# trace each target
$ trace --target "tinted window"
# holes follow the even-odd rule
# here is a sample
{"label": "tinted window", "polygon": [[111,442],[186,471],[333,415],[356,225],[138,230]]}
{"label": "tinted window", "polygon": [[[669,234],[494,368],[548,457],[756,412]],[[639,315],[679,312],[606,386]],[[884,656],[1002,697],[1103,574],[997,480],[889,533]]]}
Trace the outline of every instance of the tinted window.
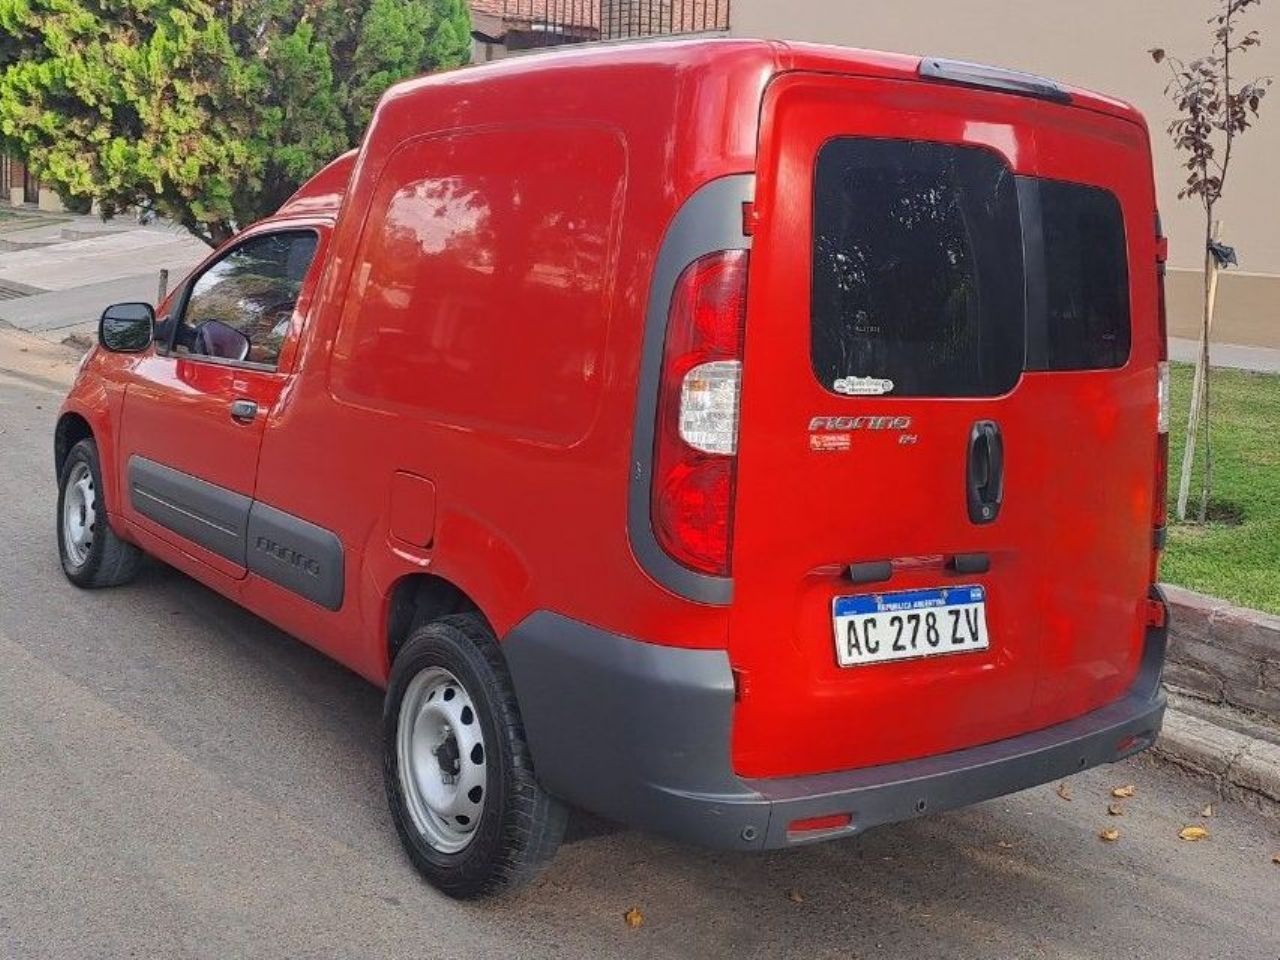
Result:
{"label": "tinted window", "polygon": [[1130,349],[1130,319],[1126,245],[1122,212],[1115,195],[1101,188],[1044,180],[1031,182],[1029,189],[1038,194],[1039,220],[1042,232],[1043,268],[1031,273],[1043,277],[1042,307],[1032,304],[1029,335],[1028,368],[1043,370],[1067,370],[1120,367],[1126,364]]}
{"label": "tinted window", "polygon": [[239,360],[275,366],[289,326],[302,284],[315,252],[318,237],[311,231],[291,231],[257,236],[231,250],[196,279],[180,319],[173,348],[175,353]]}
{"label": "tinted window", "polygon": [[825,387],[844,393],[856,388],[848,378],[890,380],[893,396],[987,396],[1005,393],[1019,380],[1024,358],[1024,305],[1019,211],[1014,176],[996,154],[978,148],[910,141],[844,138],[831,141],[819,151],[815,190],[812,294],[812,364]]}

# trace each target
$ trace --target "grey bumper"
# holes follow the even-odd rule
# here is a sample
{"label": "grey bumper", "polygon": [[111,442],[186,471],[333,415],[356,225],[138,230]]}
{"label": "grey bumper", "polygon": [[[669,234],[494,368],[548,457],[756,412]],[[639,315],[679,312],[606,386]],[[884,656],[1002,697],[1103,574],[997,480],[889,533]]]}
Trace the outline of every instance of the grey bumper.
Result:
{"label": "grey bumper", "polygon": [[[796,778],[749,780],[733,774],[729,752],[735,688],[725,651],[692,651],[649,644],[612,634],[552,613],[540,612],[520,623],[503,641],[538,776],[547,790],[574,805],[642,829],[713,848],[760,850],[858,833],[870,827],[962,806],[1048,782],[1096,765],[1117,761],[1152,745],[1159,731],[1166,703],[1158,684],[1164,657],[1165,629],[1151,628],[1139,678],[1127,696],[1099,710],[1058,725],[994,743],[902,763]],[[788,834],[788,825],[799,819],[851,812],[849,826],[820,833]]]}

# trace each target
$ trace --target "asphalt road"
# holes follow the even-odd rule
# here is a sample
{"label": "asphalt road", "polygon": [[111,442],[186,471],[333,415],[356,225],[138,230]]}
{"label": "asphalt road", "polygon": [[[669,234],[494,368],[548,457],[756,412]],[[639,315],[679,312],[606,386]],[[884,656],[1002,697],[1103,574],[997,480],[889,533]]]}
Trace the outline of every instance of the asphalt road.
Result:
{"label": "asphalt road", "polygon": [[[61,578],[53,538],[54,500],[50,439],[64,369],[0,375],[0,958],[467,957],[966,958],[1217,958],[1273,960],[1280,956],[1280,823],[1224,802],[1210,821],[1197,816],[1209,797],[1202,785],[1144,759],[1075,777],[1068,802],[1048,786],[966,810],[876,831],[856,840],[758,856],[712,854],[583,819],[543,880],[504,901],[479,905],[453,904],[420,882],[402,857],[383,803],[377,748],[380,692],[282,633],[170,569],[151,563],[134,585],[110,592],[81,593]],[[1124,782],[1138,785],[1121,818],[1107,816],[1108,790]],[[1190,844],[1176,838],[1183,824],[1207,823],[1211,839]],[[645,917],[637,930],[622,921],[632,906]],[[1097,839],[1107,826],[1122,831],[1115,844]]]}

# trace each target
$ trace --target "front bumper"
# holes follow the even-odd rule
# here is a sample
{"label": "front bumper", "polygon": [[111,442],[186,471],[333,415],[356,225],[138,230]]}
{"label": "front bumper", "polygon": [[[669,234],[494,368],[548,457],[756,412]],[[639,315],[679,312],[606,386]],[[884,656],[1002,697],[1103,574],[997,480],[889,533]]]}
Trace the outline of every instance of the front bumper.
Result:
{"label": "front bumper", "polygon": [[[639,828],[712,848],[750,850],[770,849],[859,833],[871,827],[962,806],[1042,784],[1149,748],[1159,732],[1166,703],[1159,685],[1167,628],[1150,628],[1140,674],[1128,695],[1096,711],[1055,726],[965,750],[888,765],[800,777],[762,780],[744,779],[733,774],[729,754],[734,688],[725,651],[692,651],[643,643],[542,611],[521,622],[503,641],[538,777],[547,790],[574,805]],[[849,825],[820,832],[790,833],[789,826],[797,820],[851,813]]]}

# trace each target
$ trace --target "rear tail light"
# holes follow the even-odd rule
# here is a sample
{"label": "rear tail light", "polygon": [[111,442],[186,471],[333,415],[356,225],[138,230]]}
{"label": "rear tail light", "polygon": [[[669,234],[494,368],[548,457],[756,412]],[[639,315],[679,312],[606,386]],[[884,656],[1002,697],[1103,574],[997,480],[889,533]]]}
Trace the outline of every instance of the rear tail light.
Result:
{"label": "rear tail light", "polygon": [[1163,235],[1160,218],[1157,212],[1156,219],[1157,251],[1158,327],[1159,347],[1157,371],[1157,445],[1153,502],[1153,539],[1152,582],[1158,577],[1158,555],[1167,521],[1167,498],[1170,414],[1170,369],[1168,359],[1167,314],[1165,287],[1165,275],[1168,244]]}
{"label": "rear tail light", "polygon": [[1167,435],[1169,431],[1170,419],[1170,366],[1168,360],[1162,360],[1158,362],[1157,399],[1158,403],[1157,420],[1157,430],[1159,434]]}
{"label": "rear tail light", "polygon": [[748,254],[744,249],[710,254],[688,266],[677,282],[669,310],[658,402],[651,507],[652,530],[663,549],[682,565],[704,573],[728,576],[735,486],[742,342],[745,315]]}

